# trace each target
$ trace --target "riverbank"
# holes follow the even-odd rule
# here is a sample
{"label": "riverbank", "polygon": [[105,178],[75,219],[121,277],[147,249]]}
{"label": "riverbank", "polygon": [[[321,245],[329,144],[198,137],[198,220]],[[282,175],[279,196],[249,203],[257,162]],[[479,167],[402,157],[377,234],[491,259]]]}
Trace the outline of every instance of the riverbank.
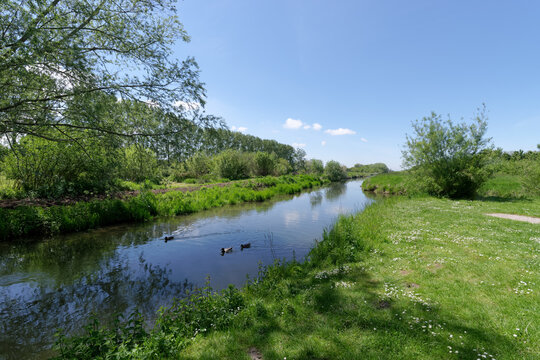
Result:
{"label": "riverbank", "polygon": [[82,231],[93,228],[127,222],[140,222],[147,221],[158,216],[172,216],[186,214],[230,204],[267,200],[279,194],[294,194],[306,189],[322,185],[325,182],[321,178],[309,175],[298,175],[294,176],[267,177],[228,183],[221,186],[202,187],[194,191],[142,192],[126,198],[99,199],[88,201],[81,201],[70,205],[36,206],[20,206],[13,209],[0,208],[0,241],[7,241],[25,237],[40,237],[63,233]]}
{"label": "riverbank", "polygon": [[539,278],[538,256],[540,233],[539,225],[489,217],[484,214],[501,212],[532,216],[540,215],[540,199],[501,202],[487,201],[456,201],[425,197],[421,198],[392,198],[376,203],[357,215],[340,218],[311,252],[308,261],[274,265],[262,272],[259,280],[253,281],[240,291],[229,289],[219,297],[205,290],[163,312],[154,329],[147,334],[136,321],[119,331],[92,327],[89,335],[62,344],[65,357],[90,358],[109,354],[137,358],[155,354],[161,358],[204,359],[250,359],[248,352],[262,354],[264,359],[377,359],[381,358],[408,359],[459,358],[534,359],[540,351]]}

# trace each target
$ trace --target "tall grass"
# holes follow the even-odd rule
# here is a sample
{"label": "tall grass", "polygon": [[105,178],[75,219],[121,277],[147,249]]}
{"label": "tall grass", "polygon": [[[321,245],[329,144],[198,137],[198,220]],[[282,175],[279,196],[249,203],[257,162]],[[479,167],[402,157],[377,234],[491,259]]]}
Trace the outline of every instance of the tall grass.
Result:
{"label": "tall grass", "polygon": [[279,194],[294,194],[311,187],[323,185],[323,181],[317,177],[307,175],[275,177],[271,177],[256,179],[223,187],[204,188],[191,192],[172,191],[162,194],[154,194],[150,192],[145,192],[126,200],[115,199],[95,200],[88,202],[80,202],[73,205],[63,206],[53,206],[45,208],[34,206],[23,206],[13,209],[0,209],[0,240],[4,241],[24,237],[49,235],[73,232],[124,222],[140,222],[147,221],[156,216],[171,216],[191,213],[220,206],[245,202],[265,201]]}

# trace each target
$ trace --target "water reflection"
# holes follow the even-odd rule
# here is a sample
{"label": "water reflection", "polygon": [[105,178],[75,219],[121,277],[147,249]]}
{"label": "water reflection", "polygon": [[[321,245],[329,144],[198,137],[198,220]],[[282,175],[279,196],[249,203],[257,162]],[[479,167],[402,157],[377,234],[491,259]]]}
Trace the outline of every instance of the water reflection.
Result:
{"label": "water reflection", "polygon": [[323,197],[322,192],[320,191],[316,191],[311,194],[310,195],[309,197],[312,208],[316,207],[322,203]]}
{"label": "water reflection", "polygon": [[121,259],[119,253],[101,262],[99,270],[81,277],[69,284],[56,285],[47,281],[46,277],[40,274],[31,281],[15,282],[9,285],[0,287],[0,354],[9,358],[23,352],[30,342],[35,352],[47,349],[53,340],[53,329],[62,328],[68,333],[78,330],[88,319],[92,313],[106,322],[110,320],[112,314],[128,314],[137,309],[146,314],[155,314],[161,305],[171,305],[169,299],[182,296],[186,291],[194,288],[186,279],[182,282],[170,281],[171,270],[147,263],[141,255],[137,264],[131,264],[128,258]]}
{"label": "water reflection", "polygon": [[[36,243],[0,244],[0,358],[46,358],[56,328],[61,327],[68,332],[76,332],[94,311],[104,320],[111,320],[117,312],[127,314],[136,308],[148,319],[152,319],[159,306],[170,304],[174,297],[182,296],[186,290],[203,284],[209,274],[213,288],[220,289],[230,284],[243,285],[247,275],[256,276],[260,263],[270,264],[276,259],[303,259],[324,228],[332,224],[339,213],[358,211],[371,202],[360,189],[360,182],[354,181],[294,196],[284,196],[272,201],[219,208],[187,216],[163,219],[147,224],[123,225],[59,237]],[[220,248],[232,247],[234,251],[221,256]],[[240,251],[241,243],[251,243],[251,248]],[[163,236],[172,234],[174,239],[165,243]]]}
{"label": "water reflection", "polygon": [[346,192],[347,188],[347,187],[346,183],[333,183],[328,186],[328,187],[325,192],[325,196],[327,200],[335,200],[340,198]]}

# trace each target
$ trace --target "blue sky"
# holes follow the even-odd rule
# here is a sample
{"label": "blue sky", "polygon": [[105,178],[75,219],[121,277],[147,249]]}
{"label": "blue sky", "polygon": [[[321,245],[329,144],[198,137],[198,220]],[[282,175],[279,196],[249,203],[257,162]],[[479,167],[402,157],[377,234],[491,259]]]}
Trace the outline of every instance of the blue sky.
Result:
{"label": "blue sky", "polygon": [[384,162],[394,169],[400,169],[402,149],[406,133],[411,133],[411,121],[429,115],[431,111],[450,116],[455,120],[469,120],[482,102],[487,105],[489,120],[488,134],[496,146],[508,150],[533,150],[540,141],[540,1],[400,1],[236,0],[185,0],[179,2],[179,17],[192,39],[189,44],[179,43],[175,50],[177,57],[194,56],[201,68],[201,80],[207,84],[207,112],[224,118],[229,126],[253,135],[303,147],[309,158],[334,159],[346,164]]}

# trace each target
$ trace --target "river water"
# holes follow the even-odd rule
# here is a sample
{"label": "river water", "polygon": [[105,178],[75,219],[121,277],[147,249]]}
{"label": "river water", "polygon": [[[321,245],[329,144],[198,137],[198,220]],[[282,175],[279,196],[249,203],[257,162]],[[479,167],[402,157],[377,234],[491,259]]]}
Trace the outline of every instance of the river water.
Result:
{"label": "river water", "polygon": [[[282,196],[266,202],[228,206],[191,215],[161,219],[150,223],[121,225],[57,237],[37,242],[19,242],[15,244],[0,244],[0,359],[37,359],[50,357],[56,329],[63,328],[67,334],[79,331],[91,314],[108,321],[117,313],[128,314],[137,309],[151,322],[160,306],[170,306],[174,297],[180,297],[185,290],[204,285],[208,276],[211,287],[219,291],[231,284],[242,286],[248,276],[255,277],[261,265],[269,265],[276,259],[304,259],[317,239],[321,239],[324,229],[330,227],[339,215],[360,211],[372,201],[361,191],[361,181],[351,181],[346,183],[335,183],[330,186],[292,196]],[[232,246],[233,252],[222,255],[220,250]],[[251,243],[251,248],[240,250],[242,243]],[[175,236],[166,243],[163,236]]]}

